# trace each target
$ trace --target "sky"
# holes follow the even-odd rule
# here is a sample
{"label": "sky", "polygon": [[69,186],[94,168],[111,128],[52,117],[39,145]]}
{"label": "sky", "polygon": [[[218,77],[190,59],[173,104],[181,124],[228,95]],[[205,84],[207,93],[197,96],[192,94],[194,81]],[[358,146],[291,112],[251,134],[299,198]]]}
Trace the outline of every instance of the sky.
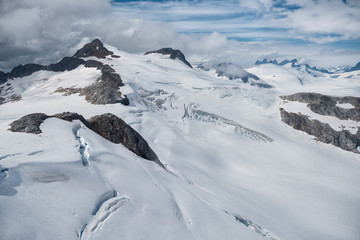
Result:
{"label": "sky", "polygon": [[353,66],[360,60],[360,0],[230,0],[224,1],[206,0],[163,0],[153,1],[107,0],[11,0],[0,0],[0,70],[7,71],[16,65],[32,62],[46,64],[60,60],[62,57],[74,54],[77,49],[94,38],[100,38],[103,42],[114,46],[121,50],[133,53],[141,53],[163,47],[172,47],[182,50],[191,62],[212,61],[230,61],[245,67],[251,67],[256,60],[265,58],[272,59],[298,58],[298,60],[320,67]]}

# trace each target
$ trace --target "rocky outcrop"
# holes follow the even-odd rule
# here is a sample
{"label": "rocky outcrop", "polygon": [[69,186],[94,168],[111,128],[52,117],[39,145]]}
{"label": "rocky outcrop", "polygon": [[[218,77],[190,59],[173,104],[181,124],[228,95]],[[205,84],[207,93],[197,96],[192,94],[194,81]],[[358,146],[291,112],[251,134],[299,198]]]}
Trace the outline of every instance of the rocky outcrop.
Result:
{"label": "rocky outcrop", "polygon": [[316,140],[324,143],[331,144],[347,151],[350,151],[356,153],[360,153],[358,149],[360,145],[360,131],[357,132],[357,134],[351,134],[348,130],[336,131],[331,128],[329,124],[323,123],[317,120],[310,120],[308,116],[302,115],[303,114],[289,113],[282,108],[280,109],[282,121],[292,127],[298,130],[303,131],[307,133],[316,137]]}
{"label": "rocky outcrop", "polygon": [[112,114],[108,113],[108,114],[99,115],[91,118],[89,121],[95,132],[96,132],[103,137],[114,143],[120,143],[136,154],[146,159],[160,163],[157,156],[140,134],[134,130],[121,119],[116,116]]}
{"label": "rocky outcrop", "polygon": [[[301,103],[307,103],[307,106],[314,112],[321,115],[330,116],[336,117],[342,120],[350,119],[356,121],[360,121],[360,98],[356,97],[346,96],[348,97],[336,97],[324,95],[316,93],[297,93],[292,95],[286,96],[280,96],[283,100],[303,102]],[[338,103],[348,103],[352,104],[355,108],[348,109],[342,108],[335,105]]]}
{"label": "rocky outcrop", "polygon": [[46,66],[44,70],[57,72],[70,71],[85,63],[86,62],[82,59],[74,57],[65,57],[57,63],[53,64],[51,64],[48,66]]}
{"label": "rocky outcrop", "polygon": [[10,129],[8,130],[15,132],[24,132],[29,133],[38,134],[42,132],[40,128],[41,123],[48,118],[50,117],[43,113],[34,113],[25,116],[15,121],[10,124]]}
{"label": "rocky outcrop", "polygon": [[178,59],[183,62],[188,66],[192,68],[191,64],[187,61],[184,54],[179,50],[175,50],[171,48],[164,48],[157,50],[153,51],[149,51],[144,54],[145,55],[156,53],[164,55],[170,55],[170,58],[173,59]]}
{"label": "rocky outcrop", "polygon": [[154,161],[162,167],[165,168],[149,145],[143,137],[120,118],[110,113],[94,116],[88,121],[80,114],[68,112],[65,112],[49,116],[43,113],[35,113],[27,115],[11,123],[9,130],[15,132],[23,132],[37,134],[42,133],[40,126],[43,121],[53,117],[67,121],[79,120],[90,129],[113,143],[119,144],[120,143],[139,156],[150,161]]}
{"label": "rocky outcrop", "polygon": [[26,64],[24,65],[20,65],[16,67],[14,67],[10,73],[11,78],[23,77],[26,76],[30,75],[35,72],[37,71],[44,70],[45,68],[45,66],[37,64]]}
{"label": "rocky outcrop", "polygon": [[0,85],[4,83],[8,80],[9,76],[9,73],[7,73],[0,71]]}
{"label": "rocky outcrop", "polygon": [[86,66],[96,67],[101,70],[101,76],[97,79],[95,83],[86,87],[82,88],[60,88],[55,91],[60,92],[66,94],[64,95],[69,95],[77,93],[81,96],[85,96],[85,99],[89,102],[93,104],[99,104],[97,105],[120,103],[124,105],[129,105],[129,99],[119,91],[119,88],[124,85],[121,78],[119,74],[116,73],[114,69],[109,66],[93,60],[84,62]]}
{"label": "rocky outcrop", "polygon": [[88,43],[82,48],[77,51],[74,56],[75,57],[77,58],[94,56],[98,58],[106,58],[106,56],[111,55],[113,55],[113,53],[114,52],[110,51],[104,47],[102,42],[98,39],[94,39],[92,42]]}

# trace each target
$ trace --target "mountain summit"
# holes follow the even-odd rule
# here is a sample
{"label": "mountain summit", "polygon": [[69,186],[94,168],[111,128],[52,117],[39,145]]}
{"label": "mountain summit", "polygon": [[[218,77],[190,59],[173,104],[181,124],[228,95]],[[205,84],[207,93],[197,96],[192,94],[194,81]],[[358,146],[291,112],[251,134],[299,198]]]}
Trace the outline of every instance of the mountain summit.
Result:
{"label": "mountain summit", "polygon": [[102,42],[98,39],[94,39],[92,42],[85,44],[83,48],[79,49],[75,54],[74,57],[79,57],[77,58],[83,57],[87,57],[94,56],[98,58],[104,58],[109,55],[113,55],[113,53],[114,52],[110,51],[104,47]]}

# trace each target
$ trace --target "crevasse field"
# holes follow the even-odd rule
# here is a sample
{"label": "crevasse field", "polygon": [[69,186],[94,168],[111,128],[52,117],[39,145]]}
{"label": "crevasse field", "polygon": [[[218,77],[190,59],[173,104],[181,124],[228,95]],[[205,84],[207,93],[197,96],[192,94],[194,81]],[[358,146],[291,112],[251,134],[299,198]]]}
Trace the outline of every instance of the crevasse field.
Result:
{"label": "crevasse field", "polygon": [[[196,239],[214,239],[331,240],[360,240],[360,155],[315,141],[313,136],[293,129],[281,121],[279,108],[310,115],[307,105],[283,102],[278,96],[301,92],[315,92],[335,96],[360,96],[360,71],[342,73],[336,78],[330,74],[302,71],[286,65],[281,67],[270,63],[245,69],[274,87],[269,90],[224,77],[217,77],[215,72],[190,68],[180,61],[159,54],[133,55],[105,46],[121,58],[95,59],[112,66],[121,77],[125,85],[120,89],[130,100],[130,106],[119,104],[93,105],[85,101],[84,96],[75,95],[65,96],[53,92],[60,87],[83,87],[93,83],[101,75],[99,70],[81,66],[74,70],[61,73],[39,71],[21,79],[12,79],[12,85],[23,100],[0,104],[0,239]],[[111,143],[87,128],[79,121],[68,122],[53,118],[43,121],[40,135],[7,131],[10,123],[27,114],[41,112],[50,115],[66,111],[76,112],[87,118],[104,113],[112,113],[121,118],[144,137],[168,171],[153,162],[142,159],[120,144]],[[339,127],[360,127],[360,123],[335,120],[312,113],[311,118],[327,122],[335,129]],[[90,166],[84,166],[81,160],[84,154],[90,161]],[[86,145],[85,152],[79,152],[79,145]]]}

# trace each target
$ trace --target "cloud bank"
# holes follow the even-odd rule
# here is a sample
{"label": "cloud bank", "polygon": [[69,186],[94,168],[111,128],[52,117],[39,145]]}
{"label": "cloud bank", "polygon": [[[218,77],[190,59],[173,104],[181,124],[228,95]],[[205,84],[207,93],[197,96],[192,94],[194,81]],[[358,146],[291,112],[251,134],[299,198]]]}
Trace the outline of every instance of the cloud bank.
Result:
{"label": "cloud bank", "polygon": [[[21,63],[35,62],[45,64],[56,61],[66,55],[71,55],[85,43],[96,37],[122,50],[135,53],[142,53],[146,51],[168,46],[181,49],[191,61],[217,60],[234,62],[246,67],[251,66],[258,59],[264,57],[286,58],[291,57],[304,57],[311,63],[320,66],[352,65],[357,62],[360,55],[360,32],[357,28],[360,24],[360,5],[358,1],[322,0],[284,1],[263,0],[195,1],[144,1],[64,0],[11,0],[0,0],[0,70],[7,70]],[[348,47],[348,41],[353,41],[352,47]]]}

